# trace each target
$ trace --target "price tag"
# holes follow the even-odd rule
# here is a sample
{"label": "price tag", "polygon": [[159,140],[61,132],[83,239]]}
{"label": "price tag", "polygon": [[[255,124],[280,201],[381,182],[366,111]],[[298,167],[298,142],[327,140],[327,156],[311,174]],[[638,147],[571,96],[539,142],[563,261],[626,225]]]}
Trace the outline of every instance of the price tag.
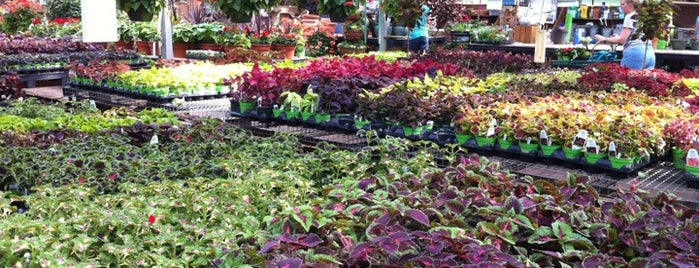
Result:
{"label": "price tag", "polygon": [[619,154],[616,148],[616,146],[614,142],[613,141],[609,143],[608,153],[610,156],[619,157]]}
{"label": "price tag", "polygon": [[586,148],[586,152],[591,153],[598,154],[599,152],[599,147],[593,139],[588,139],[587,141]]}
{"label": "price tag", "polygon": [[548,136],[545,130],[541,130],[540,133],[540,143],[541,145],[545,145],[550,146],[551,144],[551,140],[549,140]]}
{"label": "price tag", "polygon": [[586,130],[580,130],[576,136],[575,137],[572,145],[572,149],[577,150],[581,150],[585,145],[587,139],[588,133]]}
{"label": "price tag", "polygon": [[159,142],[158,136],[157,135],[153,135],[150,141],[151,146],[152,145],[154,144],[158,144]]}

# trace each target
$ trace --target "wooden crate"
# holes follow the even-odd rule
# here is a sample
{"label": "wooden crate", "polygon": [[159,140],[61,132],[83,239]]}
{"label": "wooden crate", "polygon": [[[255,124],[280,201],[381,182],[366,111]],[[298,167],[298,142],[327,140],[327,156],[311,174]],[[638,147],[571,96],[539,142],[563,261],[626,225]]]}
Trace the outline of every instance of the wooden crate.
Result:
{"label": "wooden crate", "polygon": [[529,26],[517,25],[514,29],[514,40],[515,42],[526,43],[535,43],[535,39],[536,33],[539,27],[538,25]]}

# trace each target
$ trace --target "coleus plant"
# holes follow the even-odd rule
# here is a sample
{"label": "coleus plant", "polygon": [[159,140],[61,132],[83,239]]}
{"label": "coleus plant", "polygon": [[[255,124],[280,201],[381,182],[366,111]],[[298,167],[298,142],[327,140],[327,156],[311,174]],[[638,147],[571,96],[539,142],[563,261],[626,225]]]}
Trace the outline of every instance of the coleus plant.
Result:
{"label": "coleus plant", "polygon": [[8,35],[0,32],[0,53],[8,55],[10,54],[31,53],[52,53],[86,51],[104,50],[104,48],[98,45],[65,39],[42,38],[29,36],[17,35]]}
{"label": "coleus plant", "polygon": [[224,85],[231,87],[231,91],[230,96],[239,101],[260,103],[258,105],[266,106],[270,106],[278,103],[278,99],[283,89],[279,87],[277,75],[274,71],[263,71],[258,63],[255,63],[250,71],[242,74],[240,76],[224,79]]}

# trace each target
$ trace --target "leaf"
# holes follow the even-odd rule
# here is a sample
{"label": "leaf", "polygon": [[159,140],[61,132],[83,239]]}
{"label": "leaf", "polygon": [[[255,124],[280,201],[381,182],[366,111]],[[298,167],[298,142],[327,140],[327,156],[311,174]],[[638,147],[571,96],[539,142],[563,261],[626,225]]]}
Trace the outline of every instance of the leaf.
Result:
{"label": "leaf", "polygon": [[558,220],[554,222],[553,222],[551,226],[553,230],[553,234],[559,239],[563,239],[565,237],[573,233],[571,226],[564,222],[558,221]]}
{"label": "leaf", "polygon": [[482,230],[486,233],[492,236],[498,236],[499,234],[500,228],[496,225],[494,223],[488,222],[479,222],[478,224],[478,228]]}
{"label": "leaf", "polygon": [[265,244],[259,252],[258,254],[264,254],[270,251],[271,249],[280,245],[280,241],[278,240],[274,240]]}
{"label": "leaf", "polygon": [[516,214],[518,214],[522,212],[522,204],[517,197],[513,196],[509,196],[511,197],[508,197],[504,204],[504,207],[508,210],[512,209]]}
{"label": "leaf", "polygon": [[543,244],[556,240],[553,236],[553,232],[550,227],[545,227],[545,226],[537,229],[533,235],[529,237],[528,242],[528,243],[535,244]]}
{"label": "leaf", "polygon": [[597,254],[595,255],[589,256],[584,259],[582,263],[583,268],[592,268],[601,267],[602,265],[603,259],[602,255]]}
{"label": "leaf", "polygon": [[535,228],[532,223],[530,219],[527,216],[520,214],[517,215],[516,214],[512,220],[512,221],[521,226],[523,226],[531,230],[535,230]]}
{"label": "leaf", "polygon": [[300,268],[302,265],[302,260],[298,258],[287,258],[289,259],[285,259],[278,262],[276,267],[283,268]]}
{"label": "leaf", "polygon": [[367,259],[369,254],[372,250],[372,247],[367,243],[360,243],[355,246],[351,253],[350,252],[349,258],[355,262],[362,261]]}
{"label": "leaf", "polygon": [[448,210],[457,215],[462,213],[465,209],[465,207],[460,201],[456,200],[448,200],[445,205]]}
{"label": "leaf", "polygon": [[427,227],[431,226],[430,225],[429,219],[427,215],[423,212],[418,210],[412,209],[410,209],[405,211],[405,215],[422,224]]}
{"label": "leaf", "polygon": [[692,246],[682,238],[675,236],[673,236],[669,238],[672,244],[676,247],[685,251],[692,252]]}
{"label": "leaf", "polygon": [[302,234],[303,238],[298,240],[296,243],[303,246],[310,247],[314,247],[322,243],[323,241],[316,234],[312,233],[307,235],[303,235]]}

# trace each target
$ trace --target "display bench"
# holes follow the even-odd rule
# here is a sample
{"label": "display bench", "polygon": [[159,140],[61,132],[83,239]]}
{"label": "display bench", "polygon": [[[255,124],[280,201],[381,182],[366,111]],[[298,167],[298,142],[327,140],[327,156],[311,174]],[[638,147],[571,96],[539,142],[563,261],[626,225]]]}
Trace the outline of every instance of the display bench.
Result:
{"label": "display bench", "polygon": [[108,93],[103,91],[84,88],[74,87],[70,85],[63,87],[63,96],[71,100],[90,100],[94,101],[96,105],[109,108],[114,107],[128,107],[138,111],[147,108],[160,108],[177,113],[185,113],[194,114],[200,116],[207,116],[222,117],[221,114],[226,115],[225,111],[230,108],[230,101],[226,98],[192,101],[185,101],[174,103],[166,103],[154,102],[144,99],[135,98],[118,94]]}
{"label": "display bench", "polygon": [[[666,69],[670,71],[678,71],[682,69],[692,69],[699,66],[699,50],[673,50],[655,50],[656,60],[656,68]],[[522,53],[534,56],[534,44],[528,44],[516,42],[511,44],[496,45],[492,44],[487,44],[471,43],[468,49],[481,51],[490,50],[508,51],[514,53]],[[575,46],[572,44],[560,44],[558,45],[546,44],[546,56],[549,60],[553,58],[557,49]],[[608,50],[611,48],[607,45],[600,45],[595,48],[597,50]],[[621,59],[623,50],[621,47],[617,47],[617,58]]]}

